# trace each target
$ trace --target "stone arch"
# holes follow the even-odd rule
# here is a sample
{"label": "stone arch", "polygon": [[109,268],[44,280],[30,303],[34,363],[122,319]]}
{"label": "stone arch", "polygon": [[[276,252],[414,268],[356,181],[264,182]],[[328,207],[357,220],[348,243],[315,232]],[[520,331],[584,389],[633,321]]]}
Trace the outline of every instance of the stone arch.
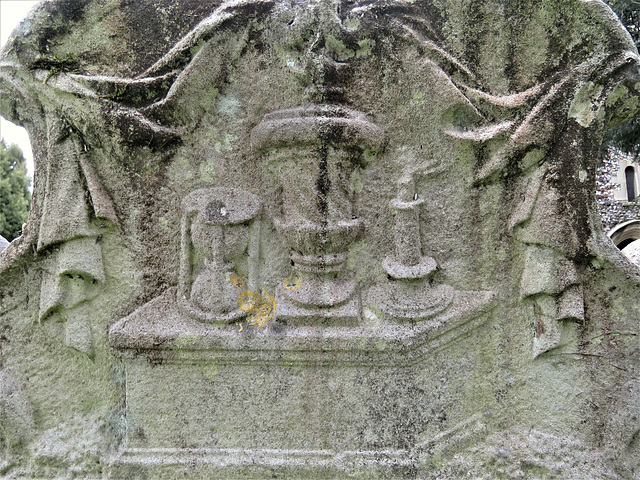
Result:
{"label": "stone arch", "polygon": [[636,240],[640,238],[640,220],[633,220],[624,222],[617,225],[607,233],[609,237],[618,248],[621,249]]}

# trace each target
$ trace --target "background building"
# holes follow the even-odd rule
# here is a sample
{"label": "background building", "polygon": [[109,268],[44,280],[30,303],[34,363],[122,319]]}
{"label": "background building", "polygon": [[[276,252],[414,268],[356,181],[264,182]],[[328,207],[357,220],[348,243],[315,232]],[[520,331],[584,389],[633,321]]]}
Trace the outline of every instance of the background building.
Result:
{"label": "background building", "polygon": [[602,166],[598,169],[597,182],[597,196],[598,206],[604,229],[618,248],[622,249],[635,240],[640,239],[640,164],[634,161],[633,157],[611,147],[603,159]]}

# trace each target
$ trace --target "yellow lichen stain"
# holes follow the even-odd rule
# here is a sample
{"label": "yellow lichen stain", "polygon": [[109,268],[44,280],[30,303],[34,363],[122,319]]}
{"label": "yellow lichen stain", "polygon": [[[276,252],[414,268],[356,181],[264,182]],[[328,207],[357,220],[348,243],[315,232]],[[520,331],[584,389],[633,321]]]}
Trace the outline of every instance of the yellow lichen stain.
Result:
{"label": "yellow lichen stain", "polygon": [[255,325],[260,327],[264,326],[267,322],[275,317],[276,303],[275,297],[269,294],[264,287],[261,287],[259,292],[254,292],[246,290],[241,293],[238,299],[238,303],[239,309],[247,312],[247,323],[251,325]]}
{"label": "yellow lichen stain", "polygon": [[244,290],[240,295],[238,299],[238,305],[241,310],[245,311],[249,311],[255,307],[259,301],[260,294],[258,293],[247,290]]}
{"label": "yellow lichen stain", "polygon": [[282,283],[284,288],[293,291],[295,291],[299,289],[301,285],[302,281],[300,277],[295,276],[291,276],[286,278],[285,278]]}
{"label": "yellow lichen stain", "polygon": [[234,287],[242,290],[246,287],[247,281],[247,276],[242,272],[233,272],[229,274],[228,283],[231,283]]}
{"label": "yellow lichen stain", "polygon": [[244,325],[242,323],[238,322],[236,322],[236,326],[237,325],[240,327],[238,331],[238,333],[242,332],[244,328]]}

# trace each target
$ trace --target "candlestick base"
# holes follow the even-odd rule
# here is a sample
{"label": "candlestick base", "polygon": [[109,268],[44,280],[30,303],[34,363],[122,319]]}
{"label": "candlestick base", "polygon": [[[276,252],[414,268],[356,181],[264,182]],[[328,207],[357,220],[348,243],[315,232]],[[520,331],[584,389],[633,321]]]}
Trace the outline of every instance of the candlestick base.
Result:
{"label": "candlestick base", "polygon": [[397,320],[424,320],[432,317],[442,312],[451,305],[455,292],[454,288],[448,285],[441,285],[431,286],[426,279],[412,282],[405,282],[391,281],[387,284],[375,286],[368,292],[367,303],[376,305],[383,313]]}
{"label": "candlestick base", "polygon": [[406,265],[391,257],[388,257],[383,260],[383,266],[391,278],[401,280],[410,280],[428,278],[437,270],[437,262],[431,257],[422,257],[421,261],[415,265]]}

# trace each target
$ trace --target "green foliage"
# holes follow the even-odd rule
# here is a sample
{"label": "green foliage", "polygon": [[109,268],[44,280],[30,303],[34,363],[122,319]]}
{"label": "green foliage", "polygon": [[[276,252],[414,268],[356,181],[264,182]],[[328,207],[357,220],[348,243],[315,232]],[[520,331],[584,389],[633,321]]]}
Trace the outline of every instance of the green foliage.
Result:
{"label": "green foliage", "polygon": [[126,93],[127,89],[127,85],[116,85],[113,91],[108,95],[105,97],[113,101],[119,101],[123,99]]}
{"label": "green foliage", "polygon": [[[636,117],[618,126],[613,128],[606,133],[604,140],[604,146],[614,146],[623,151],[632,155],[638,159],[640,152],[640,118]],[[618,15],[625,26],[631,35],[637,47],[640,46],[640,0],[605,0]]]}
{"label": "green foliage", "polygon": [[605,0],[618,15],[623,23],[627,28],[637,46],[639,45],[640,37],[640,0]]}
{"label": "green foliage", "polygon": [[15,145],[7,146],[3,139],[0,143],[0,235],[11,241],[20,234],[22,224],[26,221],[30,206],[31,196],[29,190],[30,180],[27,176],[26,161],[20,148]]}
{"label": "green foliage", "polygon": [[622,151],[631,155],[637,160],[640,155],[640,118],[636,117],[623,123],[616,127],[612,128],[605,133],[603,143],[603,147],[609,146],[613,146]]}

